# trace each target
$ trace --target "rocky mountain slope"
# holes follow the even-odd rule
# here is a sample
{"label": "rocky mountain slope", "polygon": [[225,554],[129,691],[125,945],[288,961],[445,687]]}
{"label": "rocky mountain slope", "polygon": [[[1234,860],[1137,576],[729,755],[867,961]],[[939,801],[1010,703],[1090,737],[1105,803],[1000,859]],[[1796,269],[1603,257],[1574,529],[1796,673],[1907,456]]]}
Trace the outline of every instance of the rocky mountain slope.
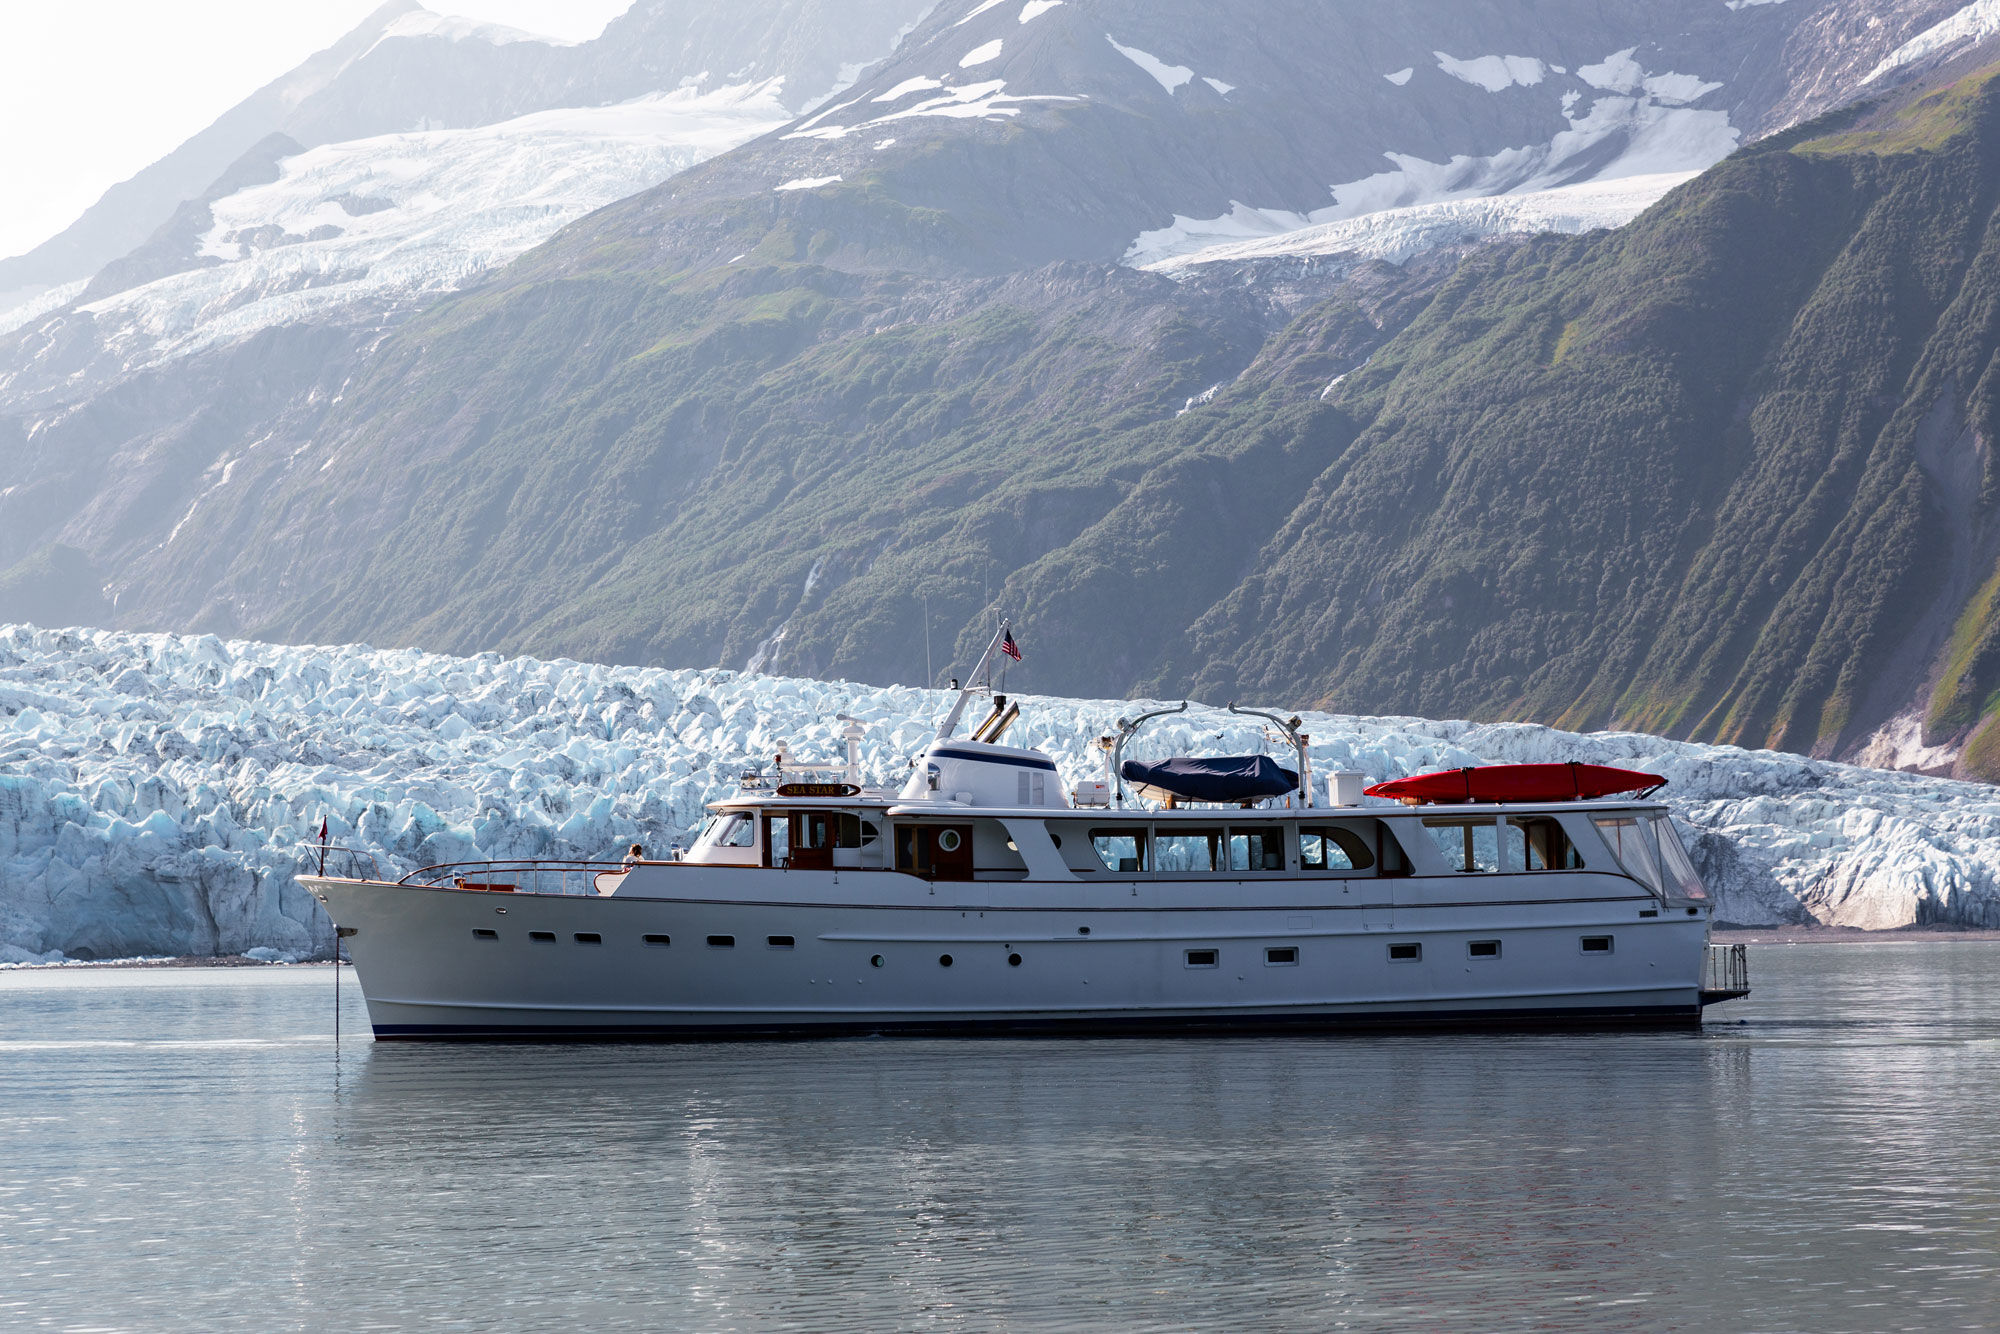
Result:
{"label": "rocky mountain slope", "polygon": [[[431,233],[396,199],[370,223],[388,148],[269,143],[157,238],[182,271],[119,270],[99,290],[0,339],[0,567],[0,594],[91,561],[119,624],[571,654],[634,663],[743,665],[877,680],[922,679],[924,636],[955,628],[1003,605],[1044,645],[1027,676],[1051,691],[1256,692],[1348,709],[1530,717],[1853,752],[1944,685],[1953,700],[1916,722],[1947,765],[1983,707],[1983,626],[1939,638],[1985,590],[1983,501],[1953,501],[1959,421],[1982,431],[1962,383],[1990,340],[1964,303],[1988,208],[1983,84],[1919,106],[1906,95],[1848,126],[1765,137],[1791,123],[1965,59],[1987,35],[1982,7],[1940,3],[1373,5],[957,0],[883,24],[850,86],[765,134],[581,218],[499,271],[499,245],[440,285],[378,305],[315,294]],[[648,56],[643,115],[734,91],[744,128],[797,82],[664,84],[683,64]],[[1623,231],[1527,241],[1518,232],[1622,222],[1680,185]],[[680,10],[642,4],[625,21],[665,32]],[[1928,555],[1911,535],[1944,524],[1951,556]],[[503,151],[482,199],[510,199]],[[198,285],[250,272],[242,298]]]}

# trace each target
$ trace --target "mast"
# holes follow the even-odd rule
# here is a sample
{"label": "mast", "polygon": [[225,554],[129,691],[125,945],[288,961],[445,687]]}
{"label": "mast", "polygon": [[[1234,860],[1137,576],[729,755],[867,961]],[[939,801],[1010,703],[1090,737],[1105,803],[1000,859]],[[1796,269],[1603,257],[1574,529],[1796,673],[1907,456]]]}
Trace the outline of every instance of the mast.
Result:
{"label": "mast", "polygon": [[1008,631],[1010,622],[1003,617],[999,628],[978,663],[966,679],[968,684],[962,688],[956,701],[937,731],[935,740],[948,740],[958,724],[969,697],[980,687],[976,684],[987,671],[993,656]]}

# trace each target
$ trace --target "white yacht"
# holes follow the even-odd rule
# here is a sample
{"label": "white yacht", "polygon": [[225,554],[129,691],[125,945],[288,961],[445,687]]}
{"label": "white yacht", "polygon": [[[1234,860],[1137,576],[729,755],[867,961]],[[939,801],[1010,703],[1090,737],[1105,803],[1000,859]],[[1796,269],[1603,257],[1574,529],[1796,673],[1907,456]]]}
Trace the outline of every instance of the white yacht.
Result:
{"label": "white yacht", "polygon": [[[787,762],[718,804],[690,850],[675,859],[598,863],[497,862],[429,868],[395,881],[319,873],[299,877],[331,914],[356,968],[377,1038],[697,1038],[883,1032],[1049,1033],[1317,1029],[1406,1025],[1697,1023],[1705,1005],[1748,993],[1744,948],[1710,946],[1711,902],[1659,802],[1588,797],[1572,766],[1500,766],[1377,786],[1402,802],[1367,801],[1357,774],[1312,778],[1298,722],[1266,714],[1296,751],[1295,771],[1264,758],[1121,765],[1124,743],[1152,713],[1103,738],[1107,775],[1066,793],[1047,755],[996,741],[1019,712],[1001,696],[970,737],[953,736],[974,687],[966,687],[898,790],[864,784],[852,725],[845,769],[815,770]],[[1486,802],[1481,791],[1530,792],[1550,776],[1570,795]]]}

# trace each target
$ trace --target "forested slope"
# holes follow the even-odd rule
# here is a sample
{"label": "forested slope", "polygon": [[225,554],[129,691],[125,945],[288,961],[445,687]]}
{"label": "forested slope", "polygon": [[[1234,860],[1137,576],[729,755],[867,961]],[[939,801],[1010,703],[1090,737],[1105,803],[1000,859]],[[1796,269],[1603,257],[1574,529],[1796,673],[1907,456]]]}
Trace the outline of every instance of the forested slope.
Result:
{"label": "forested slope", "polygon": [[1908,103],[1814,125],[1742,151],[1619,232],[1539,242],[1465,266],[1412,326],[1330,396],[1326,409],[1355,423],[1355,441],[1320,476],[1240,585],[1204,616],[1186,651],[1148,679],[1155,688],[1183,675],[1196,692],[1308,690],[1340,707],[1529,717],[1819,751],[1850,750],[1895,711],[1920,705],[1930,744],[1962,736],[1990,708],[2000,669],[1994,610],[1994,357],[2000,345],[2000,233],[1994,226],[2000,100],[1987,70]]}

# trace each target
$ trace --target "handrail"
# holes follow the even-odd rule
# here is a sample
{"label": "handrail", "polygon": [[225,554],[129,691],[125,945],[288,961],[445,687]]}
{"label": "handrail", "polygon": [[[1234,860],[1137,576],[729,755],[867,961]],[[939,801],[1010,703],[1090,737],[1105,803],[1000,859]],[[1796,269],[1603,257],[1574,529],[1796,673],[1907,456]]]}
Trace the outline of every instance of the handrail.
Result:
{"label": "handrail", "polygon": [[[595,878],[603,872],[625,870],[626,862],[554,858],[474,861],[441,864],[420,868],[403,877],[397,884],[431,888],[450,881],[460,887],[537,894],[551,893],[592,895],[597,893]],[[557,886],[552,892],[544,887],[551,875]],[[495,878],[501,875],[514,878],[503,884]],[[521,885],[519,881],[527,877],[531,887]],[[472,880],[475,875],[481,878],[476,885]]]}
{"label": "handrail", "polygon": [[[296,849],[301,859],[318,854],[313,866],[301,864],[295,874],[309,872],[323,876],[325,872],[325,853],[338,853],[348,858],[348,869],[357,870],[359,859],[366,859],[372,871],[370,878],[378,880],[382,879],[379,862],[370,850],[331,844],[312,843],[297,845]],[[357,875],[348,878],[364,878]]]}
{"label": "handrail", "polygon": [[1706,996],[1722,999],[1746,996],[1750,993],[1746,946],[1740,943],[1720,944],[1711,943],[1706,947],[1702,991]]}

